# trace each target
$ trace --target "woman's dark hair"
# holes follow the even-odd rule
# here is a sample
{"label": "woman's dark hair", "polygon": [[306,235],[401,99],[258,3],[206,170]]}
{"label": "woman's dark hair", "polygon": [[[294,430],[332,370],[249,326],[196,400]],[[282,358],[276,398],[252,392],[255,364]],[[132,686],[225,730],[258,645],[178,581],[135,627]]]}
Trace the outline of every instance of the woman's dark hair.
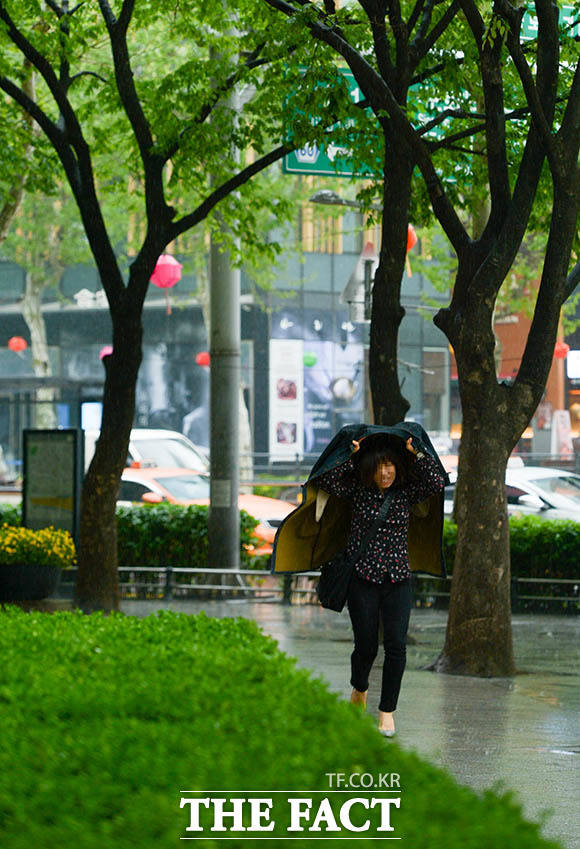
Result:
{"label": "woman's dark hair", "polygon": [[411,454],[407,449],[402,439],[385,435],[368,437],[361,442],[360,450],[354,456],[358,466],[360,480],[363,486],[372,488],[374,484],[374,477],[381,462],[389,461],[393,463],[396,469],[395,486],[405,485],[411,476]]}

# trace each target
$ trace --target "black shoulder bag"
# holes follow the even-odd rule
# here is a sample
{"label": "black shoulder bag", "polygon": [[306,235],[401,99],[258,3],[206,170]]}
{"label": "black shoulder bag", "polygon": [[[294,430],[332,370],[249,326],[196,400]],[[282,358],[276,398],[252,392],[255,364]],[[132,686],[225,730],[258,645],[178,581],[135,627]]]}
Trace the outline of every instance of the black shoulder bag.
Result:
{"label": "black shoulder bag", "polygon": [[321,566],[321,572],[317,590],[317,595],[321,605],[325,608],[340,612],[342,611],[346,602],[349,584],[353,574],[355,564],[364,553],[379,526],[386,516],[395,493],[388,492],[371,527],[363,539],[359,549],[352,555],[348,556],[345,549],[338,553],[330,560]]}

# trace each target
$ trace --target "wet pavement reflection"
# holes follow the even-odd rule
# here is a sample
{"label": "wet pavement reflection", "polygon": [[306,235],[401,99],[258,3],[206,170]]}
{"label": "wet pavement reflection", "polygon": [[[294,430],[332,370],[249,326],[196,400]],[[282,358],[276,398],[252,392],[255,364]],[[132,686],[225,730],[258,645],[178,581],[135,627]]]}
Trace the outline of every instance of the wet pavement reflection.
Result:
{"label": "wet pavement reflection", "polygon": [[[450,771],[458,781],[480,791],[492,787],[513,791],[528,818],[541,822],[548,811],[542,831],[545,836],[559,839],[569,849],[580,849],[580,619],[571,616],[519,615],[513,618],[514,648],[519,673],[512,679],[487,679],[431,673],[422,668],[437,656],[444,642],[446,615],[444,611],[414,610],[411,618],[408,660],[396,717],[398,743]],[[278,603],[250,601],[174,601],[158,602],[124,601],[123,611],[136,615],[145,615],[160,607],[191,613],[203,610],[212,617],[241,616],[255,620],[266,633],[274,637],[283,651],[297,658],[298,665],[325,679],[332,691],[348,699],[351,631],[347,612],[336,614],[312,605],[285,606]],[[368,710],[377,714],[382,660],[380,652],[371,675]]]}

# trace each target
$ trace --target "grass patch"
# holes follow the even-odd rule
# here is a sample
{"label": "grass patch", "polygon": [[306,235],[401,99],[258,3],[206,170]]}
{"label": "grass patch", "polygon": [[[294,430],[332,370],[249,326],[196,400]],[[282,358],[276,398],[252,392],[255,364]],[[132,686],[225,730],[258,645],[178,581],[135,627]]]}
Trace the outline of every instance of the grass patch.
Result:
{"label": "grass patch", "polygon": [[[408,849],[487,849],[491,846],[524,848],[558,846],[539,837],[537,825],[525,822],[514,799],[489,792],[480,797],[468,788],[458,786],[451,776],[378,736],[372,720],[329,692],[325,684],[301,669],[250,621],[162,612],[144,619],[121,615],[39,614],[8,607],[2,613],[0,691],[0,845],[9,849],[158,849],[191,845],[179,839],[187,835],[188,813],[180,808],[180,790],[251,790],[329,790],[327,773],[401,774],[401,806],[390,819]],[[211,836],[195,842],[199,846],[265,846],[247,837],[217,843]],[[305,835],[284,845],[308,847],[325,832]],[[285,814],[277,817],[275,834],[287,836]],[[351,836],[366,846],[379,845],[372,837]],[[338,795],[332,795],[333,808],[340,804]],[[316,804],[324,794],[312,794]]]}

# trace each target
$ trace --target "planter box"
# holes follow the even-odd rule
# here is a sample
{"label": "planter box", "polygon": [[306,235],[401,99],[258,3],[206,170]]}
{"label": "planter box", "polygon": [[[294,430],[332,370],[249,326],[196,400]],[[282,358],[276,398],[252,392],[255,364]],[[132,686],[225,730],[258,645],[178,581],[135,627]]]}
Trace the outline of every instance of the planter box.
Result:
{"label": "planter box", "polygon": [[33,564],[0,566],[0,602],[17,601],[30,601],[43,599],[51,595],[55,590],[59,582],[61,570],[55,566],[41,566]]}

